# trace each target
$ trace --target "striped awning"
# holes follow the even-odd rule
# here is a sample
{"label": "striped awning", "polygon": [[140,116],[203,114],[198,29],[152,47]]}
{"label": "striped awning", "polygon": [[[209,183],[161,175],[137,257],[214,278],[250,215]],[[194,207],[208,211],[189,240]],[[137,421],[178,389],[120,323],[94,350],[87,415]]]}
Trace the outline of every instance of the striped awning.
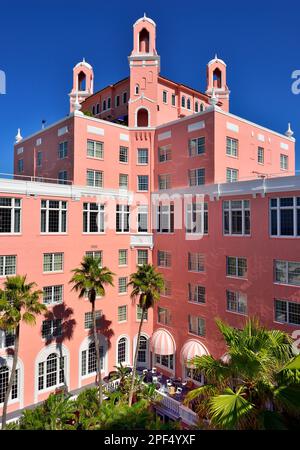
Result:
{"label": "striped awning", "polygon": [[[181,358],[184,365],[187,365],[188,360],[189,361],[196,356],[200,356],[209,355],[209,353],[205,346],[200,342],[195,340],[188,340],[184,345],[181,352]],[[192,368],[193,366],[189,363],[188,362],[188,367]]]}
{"label": "striped awning", "polygon": [[151,348],[152,352],[156,354],[165,356],[174,354],[176,350],[176,345],[173,336],[167,331],[163,329],[158,329],[160,330],[155,331],[151,339]]}

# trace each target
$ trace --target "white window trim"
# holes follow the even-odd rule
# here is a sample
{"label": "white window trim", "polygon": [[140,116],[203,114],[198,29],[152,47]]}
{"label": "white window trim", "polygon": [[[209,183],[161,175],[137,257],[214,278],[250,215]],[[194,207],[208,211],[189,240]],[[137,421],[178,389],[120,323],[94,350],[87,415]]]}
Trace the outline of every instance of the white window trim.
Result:
{"label": "white window trim", "polygon": [[[24,406],[24,364],[22,360],[18,357],[17,367],[16,368],[18,371],[18,397],[15,399],[11,400],[11,398],[8,402],[8,405],[13,405],[19,403],[19,409],[23,408]],[[5,366],[7,366],[10,374],[12,369],[13,363],[13,356],[7,355],[5,349],[1,349],[5,351],[5,353],[4,354],[0,353],[0,367]],[[0,408],[2,408],[4,403],[0,403]]]}
{"label": "white window trim", "polygon": [[[149,368],[150,364],[150,337],[147,333],[143,332],[141,333],[141,337],[145,337],[147,340],[146,360],[146,362],[142,364],[143,363],[138,363],[139,367]],[[133,354],[135,355],[137,345],[137,341],[138,335],[136,334],[133,339]]]}
{"label": "white window trim", "polygon": [[117,366],[119,365],[118,360],[118,347],[119,341],[123,338],[127,339],[126,340],[126,342],[125,361],[121,364],[124,365],[130,366],[131,364],[131,344],[130,346],[131,341],[130,337],[128,335],[124,334],[121,334],[123,335],[118,336],[116,343],[115,354],[115,365]]}
{"label": "white window trim", "polygon": [[[81,343],[79,350],[78,359],[78,388],[82,387],[84,381],[90,378],[95,377],[96,372],[91,373],[83,376],[81,375],[82,361],[82,352],[88,349],[90,344],[94,342],[93,337],[88,335]],[[108,344],[107,339],[103,334],[97,333],[98,338],[98,342],[103,346],[103,368],[101,371],[102,376],[108,375]]]}

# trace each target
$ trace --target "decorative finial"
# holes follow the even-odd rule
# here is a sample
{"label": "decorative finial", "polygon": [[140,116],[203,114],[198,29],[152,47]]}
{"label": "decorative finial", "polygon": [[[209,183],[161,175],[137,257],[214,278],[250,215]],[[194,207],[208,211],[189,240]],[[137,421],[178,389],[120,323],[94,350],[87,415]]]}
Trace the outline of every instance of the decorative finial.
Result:
{"label": "decorative finial", "polygon": [[15,139],[16,139],[16,143],[19,143],[23,138],[22,139],[20,128],[18,128],[18,132]]}
{"label": "decorative finial", "polygon": [[84,56],[83,59],[84,64],[86,61]]}
{"label": "decorative finial", "polygon": [[144,16],[142,17],[147,18],[146,13],[144,11]]}
{"label": "decorative finial", "polygon": [[291,128],[291,124],[289,122],[288,125],[288,129],[285,134],[288,138],[293,138],[291,137],[295,134],[294,133]]}
{"label": "decorative finial", "polygon": [[218,58],[217,53],[216,52],[215,54],[215,58],[213,58],[217,60]]}
{"label": "decorative finial", "polygon": [[209,100],[209,102],[212,106],[216,106],[218,102],[218,99],[216,95],[215,94],[215,90],[216,89],[212,88],[212,94]]}

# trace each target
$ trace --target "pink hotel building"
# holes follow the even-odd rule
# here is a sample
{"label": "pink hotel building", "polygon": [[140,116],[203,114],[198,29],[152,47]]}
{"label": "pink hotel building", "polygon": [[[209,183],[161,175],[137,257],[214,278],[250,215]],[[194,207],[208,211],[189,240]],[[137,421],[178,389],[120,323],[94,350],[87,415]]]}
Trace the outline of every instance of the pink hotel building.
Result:
{"label": "pink hotel building", "polygon": [[[0,283],[9,275],[26,273],[29,281],[35,281],[44,293],[43,300],[49,307],[48,316],[39,318],[36,327],[22,326],[18,370],[9,405],[10,414],[41,401],[62,384],[64,379],[71,393],[92,384],[95,376],[95,355],[89,336],[91,321],[89,301],[80,300],[69,284],[71,272],[87,253],[98,255],[115,274],[115,286],[107,288],[106,297],[97,299],[103,375],[107,375],[119,363],[132,365],[139,322],[139,311],[130,299],[127,284],[138,263],[153,262],[165,277],[166,287],[154,311],[149,311],[140,344],[139,367],[156,367],[166,375],[192,379],[196,385],[204,381],[195,375],[185,362],[194,355],[211,354],[219,358],[226,351],[214,319],[219,317],[236,327],[241,327],[248,316],[258,316],[264,325],[293,333],[300,325],[300,177],[295,175],[295,141],[291,129],[281,134],[229,113],[230,92],[226,80],[226,64],[216,56],[207,64],[207,87],[205,93],[160,76],[160,59],[156,49],[156,24],[145,15],[133,25],[134,46],[129,58],[130,76],[95,93],[93,68],[84,60],[74,67],[69,116],[23,139],[18,131],[14,152],[14,178],[0,178]],[[0,410],[12,361],[10,350],[15,338],[0,330]]]}

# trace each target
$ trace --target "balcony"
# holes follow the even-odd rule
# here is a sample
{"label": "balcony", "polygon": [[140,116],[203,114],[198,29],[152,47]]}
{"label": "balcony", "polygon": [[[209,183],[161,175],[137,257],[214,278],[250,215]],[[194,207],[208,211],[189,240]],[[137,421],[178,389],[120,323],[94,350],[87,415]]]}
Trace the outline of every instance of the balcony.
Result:
{"label": "balcony", "polygon": [[153,234],[149,233],[139,233],[137,234],[131,234],[130,238],[130,246],[131,248],[142,247],[147,247],[151,249],[153,248]]}

